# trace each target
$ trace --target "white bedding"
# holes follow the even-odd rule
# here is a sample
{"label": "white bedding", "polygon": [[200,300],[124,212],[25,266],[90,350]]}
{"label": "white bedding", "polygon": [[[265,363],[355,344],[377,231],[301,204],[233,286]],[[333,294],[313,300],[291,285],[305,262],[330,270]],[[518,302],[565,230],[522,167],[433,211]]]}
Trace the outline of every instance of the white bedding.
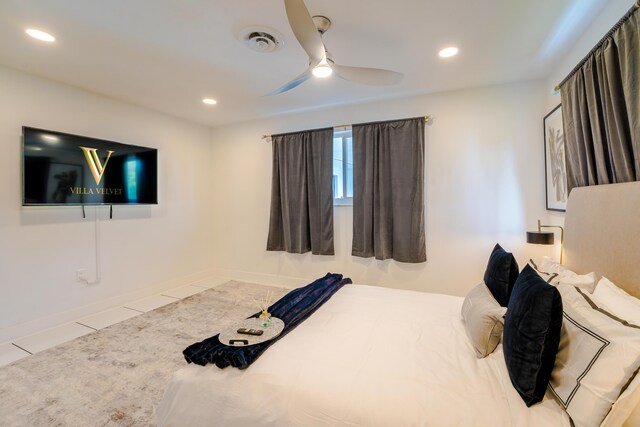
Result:
{"label": "white bedding", "polygon": [[189,365],[174,374],[158,409],[158,425],[164,426],[482,426],[570,426],[569,418],[550,397],[528,409],[511,385],[500,345],[487,359],[476,359],[474,351],[466,336],[460,311],[463,298],[359,285],[347,285],[302,324],[272,346],[244,372],[230,367],[222,370],[212,365],[205,367]]}

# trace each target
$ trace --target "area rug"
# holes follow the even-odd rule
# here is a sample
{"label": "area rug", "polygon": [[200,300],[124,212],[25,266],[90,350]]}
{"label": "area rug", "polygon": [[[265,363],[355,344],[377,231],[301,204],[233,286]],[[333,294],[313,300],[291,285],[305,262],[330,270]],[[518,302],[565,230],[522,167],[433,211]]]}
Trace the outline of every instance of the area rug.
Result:
{"label": "area rug", "polygon": [[276,299],[282,297],[289,290],[234,281],[222,285],[44,351],[0,368],[0,426],[155,426],[155,411],[172,373],[186,365],[181,351],[191,344],[216,334],[221,330],[254,313],[258,310],[251,298],[263,299],[269,289]]}

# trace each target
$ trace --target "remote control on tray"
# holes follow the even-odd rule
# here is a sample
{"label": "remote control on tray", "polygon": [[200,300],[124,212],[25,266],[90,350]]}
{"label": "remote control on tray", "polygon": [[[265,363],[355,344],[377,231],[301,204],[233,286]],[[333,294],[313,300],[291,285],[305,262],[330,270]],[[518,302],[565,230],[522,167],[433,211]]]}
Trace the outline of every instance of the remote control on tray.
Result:
{"label": "remote control on tray", "polygon": [[248,335],[259,336],[263,334],[264,332],[263,330],[251,329],[243,328],[239,328],[237,331],[238,334],[244,334]]}

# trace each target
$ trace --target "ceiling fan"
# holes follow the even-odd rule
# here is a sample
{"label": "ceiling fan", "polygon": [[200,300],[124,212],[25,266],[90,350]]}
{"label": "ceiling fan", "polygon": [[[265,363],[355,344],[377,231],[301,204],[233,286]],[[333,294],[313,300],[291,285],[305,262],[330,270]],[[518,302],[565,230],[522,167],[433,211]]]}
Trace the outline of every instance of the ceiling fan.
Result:
{"label": "ceiling fan", "polygon": [[317,16],[311,17],[305,5],[303,0],[284,0],[287,15],[289,23],[297,40],[309,56],[309,66],[307,70],[296,78],[267,95],[275,95],[289,91],[314,76],[320,78],[328,77],[334,73],[339,77],[346,80],[368,85],[380,86],[397,84],[403,79],[403,74],[393,71],[383,69],[345,66],[336,64],[332,56],[327,50],[322,39],[322,34],[328,30],[331,24],[330,20],[323,16]]}

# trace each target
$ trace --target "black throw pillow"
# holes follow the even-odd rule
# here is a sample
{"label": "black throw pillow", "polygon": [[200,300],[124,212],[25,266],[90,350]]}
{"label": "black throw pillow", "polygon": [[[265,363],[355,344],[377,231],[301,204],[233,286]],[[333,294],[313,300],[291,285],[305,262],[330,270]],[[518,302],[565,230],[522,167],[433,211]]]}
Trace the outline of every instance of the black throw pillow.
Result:
{"label": "black throw pillow", "polygon": [[563,308],[560,293],[555,287],[546,283],[528,264],[520,274],[513,289],[506,314],[503,333],[503,351],[511,382],[528,407],[542,400],[549,383],[559,345],[563,316]]}
{"label": "black throw pillow", "polygon": [[518,276],[519,270],[518,264],[512,254],[507,252],[497,243],[490,256],[484,276],[484,281],[494,297],[502,307],[507,307],[512,290]]}

